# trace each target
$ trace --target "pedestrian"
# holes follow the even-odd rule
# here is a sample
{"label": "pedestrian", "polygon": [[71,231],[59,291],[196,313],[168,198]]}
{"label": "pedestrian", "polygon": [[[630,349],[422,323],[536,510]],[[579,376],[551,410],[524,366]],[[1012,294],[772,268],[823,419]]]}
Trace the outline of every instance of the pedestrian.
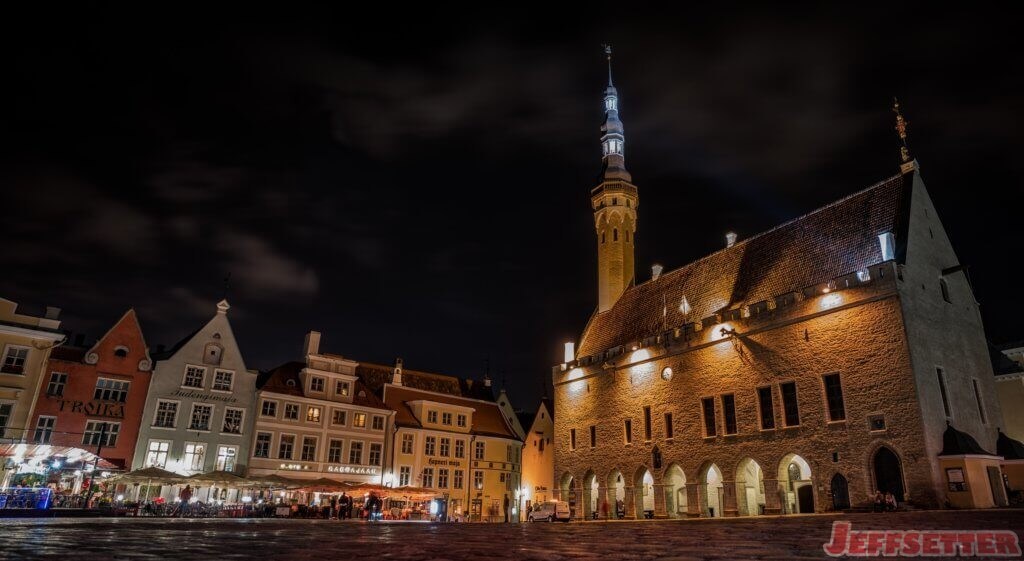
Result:
{"label": "pedestrian", "polygon": [[179,502],[180,500],[179,509],[180,507],[179,514],[180,516],[184,516],[186,510],[192,497],[193,493],[190,485],[186,485],[186,487],[181,490],[179,494]]}
{"label": "pedestrian", "polygon": [[894,494],[888,491],[885,495],[885,509],[888,511],[893,512],[897,510],[897,502]]}
{"label": "pedestrian", "polygon": [[344,492],[343,492],[339,501],[339,506],[340,510],[339,515],[339,519],[343,520],[351,517],[351,498]]}
{"label": "pedestrian", "polygon": [[332,495],[330,502],[330,519],[336,519],[339,517],[337,516],[338,512],[337,511],[338,501],[336,496]]}
{"label": "pedestrian", "polygon": [[885,498],[881,491],[876,489],[873,502],[874,502],[873,507],[874,512],[880,512],[884,511],[885,507]]}

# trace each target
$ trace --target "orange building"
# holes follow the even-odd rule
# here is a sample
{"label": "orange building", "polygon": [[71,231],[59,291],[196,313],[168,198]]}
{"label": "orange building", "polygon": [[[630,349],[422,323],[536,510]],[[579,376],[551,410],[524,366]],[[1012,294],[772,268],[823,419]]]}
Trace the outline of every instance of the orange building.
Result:
{"label": "orange building", "polygon": [[29,441],[34,444],[49,444],[59,451],[65,447],[69,450],[80,449],[97,455],[118,467],[129,468],[133,456],[150,379],[152,363],[134,310],[128,310],[109,331],[90,348],[58,347],[53,350],[46,370],[40,378],[39,396],[31,417]]}

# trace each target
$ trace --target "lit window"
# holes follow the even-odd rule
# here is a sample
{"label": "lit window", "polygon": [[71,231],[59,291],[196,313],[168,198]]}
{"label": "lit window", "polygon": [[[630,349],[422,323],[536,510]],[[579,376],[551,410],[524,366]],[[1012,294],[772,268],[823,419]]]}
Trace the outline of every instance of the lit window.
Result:
{"label": "lit window", "polygon": [[401,466],[399,476],[399,486],[406,486],[410,485],[411,479],[411,468],[408,466]]}
{"label": "lit window", "polygon": [[483,471],[475,470],[474,473],[474,487],[477,489],[482,489],[484,482],[484,476]]}
{"label": "lit window", "polygon": [[350,387],[348,381],[336,381],[336,393],[338,396],[347,397],[350,392]]}
{"label": "lit window", "polygon": [[146,467],[157,467],[163,469],[165,468],[169,452],[170,445],[170,441],[151,440],[147,450],[146,463]]}
{"label": "lit window", "polygon": [[219,446],[216,459],[215,470],[230,472],[234,472],[237,454],[237,446]]}
{"label": "lit window", "polygon": [[354,421],[353,426],[359,428],[364,428],[366,425],[366,413],[354,413]]}
{"label": "lit window", "polygon": [[185,450],[183,458],[183,462],[186,470],[193,471],[203,471],[205,460],[205,444],[196,442],[185,442]]}
{"label": "lit window", "polygon": [[321,407],[316,407],[310,406],[307,410],[307,422],[310,422],[319,424],[321,417]]}
{"label": "lit window", "polygon": [[422,486],[428,488],[433,487],[433,468],[423,468],[422,477]]}

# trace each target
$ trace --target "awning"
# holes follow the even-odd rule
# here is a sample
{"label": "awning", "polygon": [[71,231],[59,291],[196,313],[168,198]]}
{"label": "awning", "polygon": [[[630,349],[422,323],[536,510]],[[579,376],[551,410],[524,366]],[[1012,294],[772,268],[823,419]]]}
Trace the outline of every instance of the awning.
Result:
{"label": "awning", "polygon": [[188,482],[188,477],[156,467],[148,467],[114,476],[111,481],[122,483],[145,483],[148,485],[155,483],[161,485],[172,485]]}
{"label": "awning", "polygon": [[96,468],[103,470],[116,470],[120,467],[102,458],[98,458],[95,454],[81,448],[65,446],[57,446],[46,444],[14,443],[0,443],[0,458],[13,459],[19,463],[29,460],[44,460],[55,457],[61,457],[68,463],[83,462],[87,465],[91,465],[95,462]]}

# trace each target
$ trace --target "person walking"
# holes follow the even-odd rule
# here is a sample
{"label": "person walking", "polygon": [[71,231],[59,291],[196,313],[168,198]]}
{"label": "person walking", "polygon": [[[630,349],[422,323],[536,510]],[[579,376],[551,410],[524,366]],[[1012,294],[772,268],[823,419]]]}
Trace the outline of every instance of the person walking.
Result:
{"label": "person walking", "polygon": [[193,493],[190,485],[186,485],[186,487],[181,490],[179,494],[179,516],[184,516],[186,510],[190,509],[189,504],[190,500],[192,497]]}

